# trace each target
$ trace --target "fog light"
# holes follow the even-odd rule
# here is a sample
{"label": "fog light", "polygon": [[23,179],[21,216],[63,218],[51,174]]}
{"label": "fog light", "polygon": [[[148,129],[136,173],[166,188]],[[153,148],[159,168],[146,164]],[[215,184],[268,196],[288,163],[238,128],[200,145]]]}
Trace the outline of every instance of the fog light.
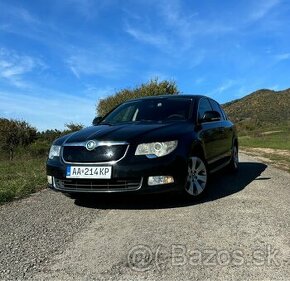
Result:
{"label": "fog light", "polygon": [[52,185],[53,183],[52,176],[47,176],[47,181],[49,185]]}
{"label": "fog light", "polygon": [[148,179],[148,184],[149,186],[158,185],[174,183],[174,178],[171,176],[150,176]]}

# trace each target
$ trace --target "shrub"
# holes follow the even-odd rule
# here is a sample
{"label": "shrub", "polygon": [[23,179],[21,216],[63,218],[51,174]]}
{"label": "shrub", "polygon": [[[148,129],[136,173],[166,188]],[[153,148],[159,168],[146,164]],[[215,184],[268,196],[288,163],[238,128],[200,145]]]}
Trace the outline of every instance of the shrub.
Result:
{"label": "shrub", "polygon": [[142,97],[151,96],[156,96],[161,95],[170,94],[174,95],[179,93],[175,82],[166,80],[159,82],[158,79],[154,79],[149,81],[149,82],[136,87],[132,89],[124,89],[117,92],[113,95],[106,98],[100,100],[97,106],[97,116],[104,116],[115,107],[121,103],[131,99]]}

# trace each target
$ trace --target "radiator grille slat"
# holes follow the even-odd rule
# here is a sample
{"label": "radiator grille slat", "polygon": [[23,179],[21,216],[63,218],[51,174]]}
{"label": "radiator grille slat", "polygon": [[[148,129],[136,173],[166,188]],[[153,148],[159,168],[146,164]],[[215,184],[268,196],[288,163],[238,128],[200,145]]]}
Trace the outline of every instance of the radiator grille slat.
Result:
{"label": "radiator grille slat", "polygon": [[58,179],[54,178],[54,183],[56,188],[60,190],[67,191],[81,191],[96,192],[100,191],[104,192],[109,191],[107,192],[114,191],[123,191],[136,190],[140,188],[142,184],[142,178],[115,179],[106,180],[74,179]]}
{"label": "radiator grille slat", "polygon": [[64,146],[63,148],[62,155],[65,162],[74,163],[97,163],[113,161],[117,161],[124,157],[128,147],[128,145],[115,145],[109,146],[103,145],[97,147],[91,151],[87,150],[84,146]]}

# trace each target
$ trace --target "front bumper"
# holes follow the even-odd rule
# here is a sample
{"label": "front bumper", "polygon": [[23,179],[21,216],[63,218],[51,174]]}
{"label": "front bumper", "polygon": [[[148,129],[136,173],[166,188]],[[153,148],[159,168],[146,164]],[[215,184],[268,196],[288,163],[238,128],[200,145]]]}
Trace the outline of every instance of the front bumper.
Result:
{"label": "front bumper", "polygon": [[[57,191],[68,193],[110,193],[125,192],[148,193],[155,193],[180,190],[184,187],[186,178],[187,168],[186,158],[176,153],[170,153],[172,154],[162,157],[153,159],[149,159],[145,156],[138,156],[126,157],[120,161],[112,165],[112,178],[108,180],[91,179],[87,180],[79,179],[66,179],[66,167],[68,166],[61,158],[57,158],[47,161],[47,175],[52,177],[52,184],[48,186]],[[150,186],[148,184],[148,176],[172,176],[174,179],[174,183],[165,184]],[[90,165],[82,164],[85,166],[105,166],[110,164],[88,164]]]}

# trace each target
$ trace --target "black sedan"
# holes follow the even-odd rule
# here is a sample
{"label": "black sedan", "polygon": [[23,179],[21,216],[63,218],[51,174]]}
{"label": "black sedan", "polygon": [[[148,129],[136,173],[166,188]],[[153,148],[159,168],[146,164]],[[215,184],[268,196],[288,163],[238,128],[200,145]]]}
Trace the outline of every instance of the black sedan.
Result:
{"label": "black sedan", "polygon": [[148,97],[128,101],[120,105],[105,116],[95,118],[92,126],[62,137],[55,140],[50,150],[47,165],[47,172],[48,184],[52,189],[68,194],[72,197],[85,193],[137,192],[146,192],[180,191],[193,197],[198,197],[204,194],[207,186],[209,174],[214,172],[226,166],[233,171],[238,170],[238,141],[235,127],[218,103],[210,98],[204,96],[190,95],[171,95],[165,96]]}

